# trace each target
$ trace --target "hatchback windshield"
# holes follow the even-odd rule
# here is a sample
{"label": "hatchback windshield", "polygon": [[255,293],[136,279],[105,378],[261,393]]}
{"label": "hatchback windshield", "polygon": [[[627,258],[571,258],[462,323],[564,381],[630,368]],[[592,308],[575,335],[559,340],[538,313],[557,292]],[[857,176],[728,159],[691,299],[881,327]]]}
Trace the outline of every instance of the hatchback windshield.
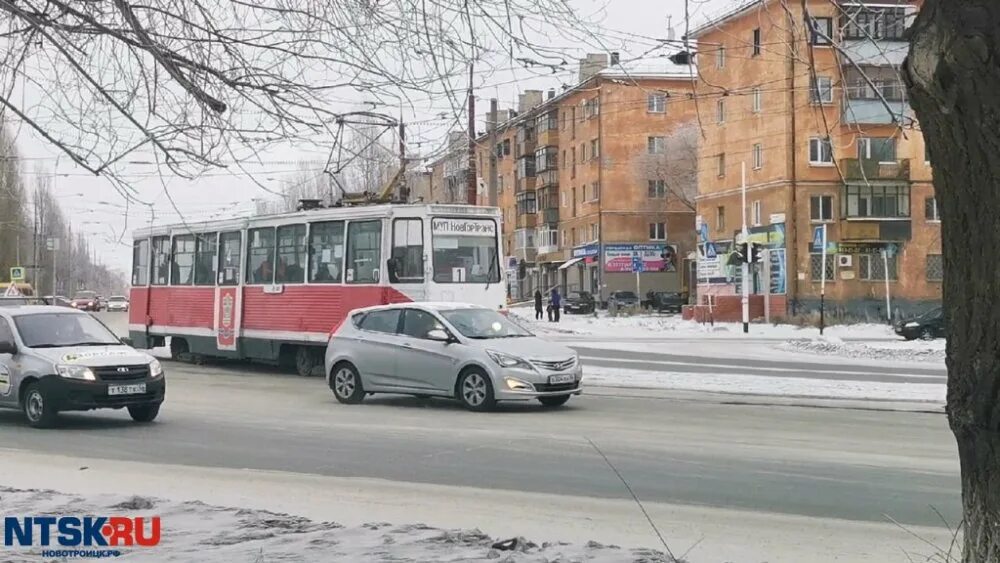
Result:
{"label": "hatchback windshield", "polygon": [[494,310],[469,308],[471,309],[457,309],[440,311],[440,314],[464,336],[475,339],[510,338],[533,336],[530,332],[525,330]]}
{"label": "hatchback windshield", "polygon": [[24,345],[31,348],[46,348],[80,346],[120,345],[119,339],[101,323],[90,315],[74,313],[45,313],[17,316],[14,320]]}

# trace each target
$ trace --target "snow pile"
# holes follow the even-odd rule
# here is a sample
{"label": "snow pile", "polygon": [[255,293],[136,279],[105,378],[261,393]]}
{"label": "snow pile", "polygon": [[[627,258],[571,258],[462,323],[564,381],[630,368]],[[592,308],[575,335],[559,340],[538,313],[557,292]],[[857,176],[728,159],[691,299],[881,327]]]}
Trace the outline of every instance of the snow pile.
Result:
{"label": "snow pile", "polygon": [[777,345],[776,348],[785,351],[860,359],[866,359],[911,362],[944,361],[946,340],[922,341],[856,342],[845,342],[837,337],[824,337],[807,340],[791,340]]}
{"label": "snow pile", "polygon": [[[627,561],[652,563],[673,561],[659,551],[644,549],[625,549],[592,541],[582,545],[559,542],[534,543],[523,538],[495,539],[479,530],[446,530],[419,524],[398,525],[376,522],[354,527],[345,527],[333,522],[317,522],[301,517],[267,511],[220,507],[197,502],[177,502],[151,498],[104,495],[78,496],[49,491],[0,488],[0,503],[6,516],[61,515],[108,515],[161,517],[161,541],[156,547],[116,547],[127,560],[221,563],[225,562],[320,561],[378,562],[389,561],[464,561],[535,562],[587,561],[612,563]],[[25,561],[43,561],[51,559],[42,555],[43,547],[7,549],[8,555],[20,557]]]}

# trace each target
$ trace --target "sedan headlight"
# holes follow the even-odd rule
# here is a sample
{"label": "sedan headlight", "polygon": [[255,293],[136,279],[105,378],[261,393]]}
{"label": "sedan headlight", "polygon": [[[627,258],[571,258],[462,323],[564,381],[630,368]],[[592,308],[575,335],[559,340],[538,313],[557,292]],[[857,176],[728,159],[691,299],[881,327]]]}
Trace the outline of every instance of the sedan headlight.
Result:
{"label": "sedan headlight", "polygon": [[534,371],[533,365],[520,358],[503,353],[491,350],[487,350],[486,352],[492,360],[502,367],[507,368],[520,368]]}
{"label": "sedan headlight", "polygon": [[150,376],[151,378],[155,378],[159,377],[163,375],[163,369],[161,363],[157,359],[153,359],[149,364]]}
{"label": "sedan headlight", "polygon": [[56,368],[57,373],[60,377],[72,379],[91,381],[95,381],[96,378],[93,372],[89,367],[78,365],[57,365]]}
{"label": "sedan headlight", "polygon": [[908,328],[915,328],[919,326],[919,323],[915,322],[909,322],[904,325],[904,326]]}

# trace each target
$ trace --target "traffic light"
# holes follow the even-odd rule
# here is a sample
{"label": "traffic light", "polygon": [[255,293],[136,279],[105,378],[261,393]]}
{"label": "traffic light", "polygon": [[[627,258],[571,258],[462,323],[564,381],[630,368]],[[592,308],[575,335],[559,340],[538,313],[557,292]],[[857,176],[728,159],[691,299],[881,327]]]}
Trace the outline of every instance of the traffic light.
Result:
{"label": "traffic light", "polygon": [[763,249],[762,244],[758,243],[750,243],[750,263],[758,263],[762,262],[763,256]]}
{"label": "traffic light", "polygon": [[748,254],[748,243],[737,243],[734,248],[734,252],[730,257],[730,265],[739,265],[747,262]]}

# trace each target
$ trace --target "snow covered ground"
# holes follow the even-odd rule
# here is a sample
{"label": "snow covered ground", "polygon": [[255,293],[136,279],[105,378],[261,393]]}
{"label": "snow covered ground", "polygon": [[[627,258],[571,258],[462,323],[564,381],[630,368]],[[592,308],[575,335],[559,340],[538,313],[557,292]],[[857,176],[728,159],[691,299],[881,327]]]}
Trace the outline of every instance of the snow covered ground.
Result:
{"label": "snow covered ground", "polygon": [[946,389],[944,383],[887,383],[881,382],[749,375],[643,371],[616,368],[590,367],[584,364],[584,384],[609,387],[663,389],[733,394],[826,399],[859,399],[881,401],[921,402],[944,404]]}
{"label": "snow covered ground", "polygon": [[859,359],[885,360],[896,362],[940,362],[944,360],[946,341],[942,339],[930,341],[919,341],[853,342],[845,342],[842,338],[824,336],[808,340],[792,340],[776,345],[778,349],[787,351]]}
{"label": "snow covered ground", "polygon": [[[298,561],[331,561],[369,562],[398,561],[421,562],[483,561],[524,562],[588,561],[614,563],[626,561],[654,563],[672,561],[661,552],[644,548],[626,549],[592,541],[582,544],[517,538],[512,550],[493,547],[499,542],[516,538],[493,538],[478,529],[441,529],[417,523],[396,525],[377,521],[349,528],[334,522],[319,522],[303,517],[263,510],[214,506],[196,501],[181,502],[147,497],[99,494],[86,496],[66,494],[48,490],[23,490],[0,487],[4,515],[87,515],[160,516],[161,540],[156,547],[118,547],[124,560],[178,562],[199,561],[207,563]],[[41,547],[5,550],[5,559],[11,555],[24,561],[53,561],[52,557],[45,556]]]}

